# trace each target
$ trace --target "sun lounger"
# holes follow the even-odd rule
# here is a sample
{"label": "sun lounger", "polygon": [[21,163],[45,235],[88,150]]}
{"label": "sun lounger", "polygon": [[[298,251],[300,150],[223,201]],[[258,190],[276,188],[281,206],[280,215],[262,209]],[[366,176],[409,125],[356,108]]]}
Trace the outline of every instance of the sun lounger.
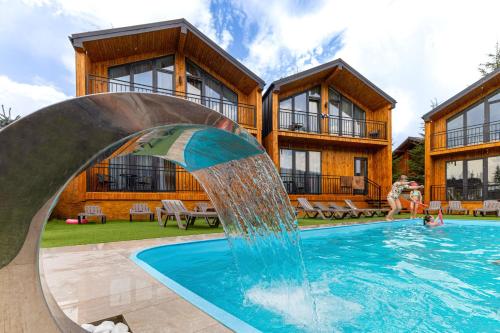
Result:
{"label": "sun lounger", "polygon": [[331,217],[329,218],[341,219],[345,218],[348,215],[350,215],[350,212],[345,210],[346,209],[337,209],[329,206],[329,205],[319,202],[313,202],[313,207],[320,209],[324,214],[325,212]]}
{"label": "sun lounger", "polygon": [[345,216],[356,217],[356,215],[351,208],[343,207],[338,205],[334,202],[329,202],[328,205],[329,207],[334,209],[339,212],[345,213]]}
{"label": "sun lounger", "polygon": [[473,211],[473,215],[475,216],[480,215],[484,216],[488,214],[488,213],[492,213],[496,214],[497,217],[500,216],[500,204],[498,201],[494,200],[487,200],[483,202],[483,207],[478,209],[474,209]]}
{"label": "sun lounger", "polygon": [[352,210],[354,216],[357,217],[361,217],[361,215],[363,215],[367,217],[372,217],[377,213],[376,209],[368,208],[358,208],[351,200],[347,199],[344,200],[344,201],[348,207]]}
{"label": "sun lounger", "polygon": [[84,207],[84,212],[78,214],[78,223],[80,224],[82,219],[85,219],[89,217],[96,217],[101,219],[101,223],[104,224],[106,223],[106,216],[102,211],[101,206],[89,205]]}
{"label": "sun lounger", "polygon": [[199,212],[215,212],[215,208],[210,204],[206,202],[197,202],[195,205],[194,211]]}
{"label": "sun lounger", "polygon": [[298,198],[298,202],[297,209],[300,212],[304,212],[306,217],[311,218],[321,217],[323,219],[331,219],[333,214],[332,212],[328,211],[324,211],[319,208],[315,208],[306,198]]}
{"label": "sun lounger", "polygon": [[462,213],[466,215],[468,214],[468,210],[462,206],[461,201],[449,201],[447,209],[447,213],[449,214],[458,213]]}
{"label": "sun lounger", "polygon": [[[207,223],[210,227],[219,227],[220,221],[217,212],[200,212],[190,211],[186,208],[181,200],[161,200],[163,208],[158,207],[156,211],[158,215],[157,217],[160,225],[166,226],[168,219],[172,218],[176,220],[177,224],[180,229],[188,229],[188,227],[193,225],[197,217],[198,218],[204,218]],[[162,221],[163,217],[165,217],[165,222]]]}
{"label": "sun lounger", "polygon": [[432,214],[432,212],[438,213],[442,208],[441,205],[441,201],[431,201],[429,205],[425,210],[424,208],[424,214]]}
{"label": "sun lounger", "polygon": [[146,203],[134,203],[131,208],[129,212],[129,219],[131,223],[133,220],[133,216],[136,215],[148,215],[150,221],[153,221],[154,217],[154,214]]}

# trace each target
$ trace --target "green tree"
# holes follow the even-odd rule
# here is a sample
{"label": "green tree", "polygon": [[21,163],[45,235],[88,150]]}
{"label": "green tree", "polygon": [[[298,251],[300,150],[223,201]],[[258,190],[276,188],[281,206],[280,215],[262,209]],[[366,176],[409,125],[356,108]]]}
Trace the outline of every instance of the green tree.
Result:
{"label": "green tree", "polygon": [[397,158],[394,158],[393,156],[392,163],[392,168],[393,172],[392,175],[393,183],[397,181],[401,175],[401,171],[399,168],[399,162],[400,162],[402,157],[401,156]]}
{"label": "green tree", "polygon": [[3,104],[2,106],[1,104],[2,111],[0,114],[0,128],[2,128],[19,119],[20,117],[19,115],[14,118],[12,118],[11,113],[11,109],[10,107],[7,111],[6,109]]}
{"label": "green tree", "polygon": [[500,184],[500,166],[497,165],[495,170],[494,177],[494,181],[496,184]]}
{"label": "green tree", "polygon": [[495,51],[494,53],[490,53],[487,55],[488,59],[485,63],[481,63],[478,68],[479,72],[484,76],[485,76],[490,73],[499,68],[500,68],[500,46],[498,41],[497,40],[495,47]]}
{"label": "green tree", "polygon": [[408,164],[409,174],[409,178],[416,181],[420,184],[424,184],[425,176],[425,146],[424,142],[415,145],[409,152],[409,159]]}

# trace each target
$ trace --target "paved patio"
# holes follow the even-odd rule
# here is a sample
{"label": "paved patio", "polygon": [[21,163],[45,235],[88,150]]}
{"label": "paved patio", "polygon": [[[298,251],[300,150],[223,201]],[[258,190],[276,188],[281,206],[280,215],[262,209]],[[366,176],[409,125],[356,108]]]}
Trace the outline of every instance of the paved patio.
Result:
{"label": "paved patio", "polygon": [[152,246],[194,240],[221,238],[224,234],[212,234],[131,241],[42,249],[43,267],[50,290],[63,311],[73,320],[79,324],[92,322],[122,314],[134,333],[151,332],[232,332],[230,330],[211,317],[189,303],[149,275],[128,258],[136,250]]}

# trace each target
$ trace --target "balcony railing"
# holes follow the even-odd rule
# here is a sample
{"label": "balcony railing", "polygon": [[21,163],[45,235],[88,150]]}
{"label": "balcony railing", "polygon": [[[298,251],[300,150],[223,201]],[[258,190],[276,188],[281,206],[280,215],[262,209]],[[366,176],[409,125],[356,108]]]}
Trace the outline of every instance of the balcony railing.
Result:
{"label": "balcony railing", "polygon": [[385,122],[366,120],[361,119],[343,118],[336,116],[321,114],[296,111],[285,109],[279,109],[279,128],[287,130],[314,133],[324,133],[337,136],[341,136],[361,138],[378,139],[387,139],[387,127]]}
{"label": "balcony railing", "polygon": [[500,183],[489,183],[487,184],[481,184],[465,186],[461,185],[448,186],[444,185],[431,185],[431,200],[447,201],[452,200],[468,201],[499,200],[500,198]]}
{"label": "balcony railing", "polygon": [[432,135],[431,140],[431,150],[440,150],[479,144],[491,142],[500,141],[500,121],[493,122],[477,125],[460,128],[446,131],[438,132]]}
{"label": "balcony railing", "polygon": [[225,100],[193,94],[141,84],[133,83],[126,81],[116,79],[112,79],[89,74],[86,83],[86,93],[91,94],[107,92],[127,92],[132,91],[136,92],[155,93],[182,98],[202,105],[221,113],[230,119],[240,124],[252,127],[256,127],[256,110],[255,106],[242,103],[235,103]]}
{"label": "balcony railing", "polygon": [[183,169],[169,168],[120,164],[97,164],[87,169],[87,192],[177,192],[182,191],[203,192],[202,187],[190,173]]}
{"label": "balcony railing", "polygon": [[281,178],[288,194],[328,194],[351,195],[364,195],[369,199],[379,203],[381,199],[381,189],[380,185],[365,177],[361,188],[357,188],[353,186],[353,176],[347,176],[326,175],[307,173],[291,173],[281,173]]}

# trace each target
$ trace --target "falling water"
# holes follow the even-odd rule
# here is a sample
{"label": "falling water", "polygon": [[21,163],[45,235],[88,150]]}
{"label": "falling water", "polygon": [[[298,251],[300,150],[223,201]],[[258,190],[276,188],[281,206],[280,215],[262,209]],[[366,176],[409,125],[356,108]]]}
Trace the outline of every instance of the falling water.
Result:
{"label": "falling water", "polygon": [[[242,289],[248,302],[253,302],[262,305],[278,302],[280,307],[290,307],[282,312],[294,312],[291,308],[306,305],[308,316],[304,328],[314,330],[316,319],[315,303],[311,294],[300,246],[300,237],[294,212],[286,192],[273,163],[265,153],[247,158],[220,164],[192,172],[204,187],[219,215],[234,255],[240,273]],[[276,299],[265,299],[272,297]]]}

